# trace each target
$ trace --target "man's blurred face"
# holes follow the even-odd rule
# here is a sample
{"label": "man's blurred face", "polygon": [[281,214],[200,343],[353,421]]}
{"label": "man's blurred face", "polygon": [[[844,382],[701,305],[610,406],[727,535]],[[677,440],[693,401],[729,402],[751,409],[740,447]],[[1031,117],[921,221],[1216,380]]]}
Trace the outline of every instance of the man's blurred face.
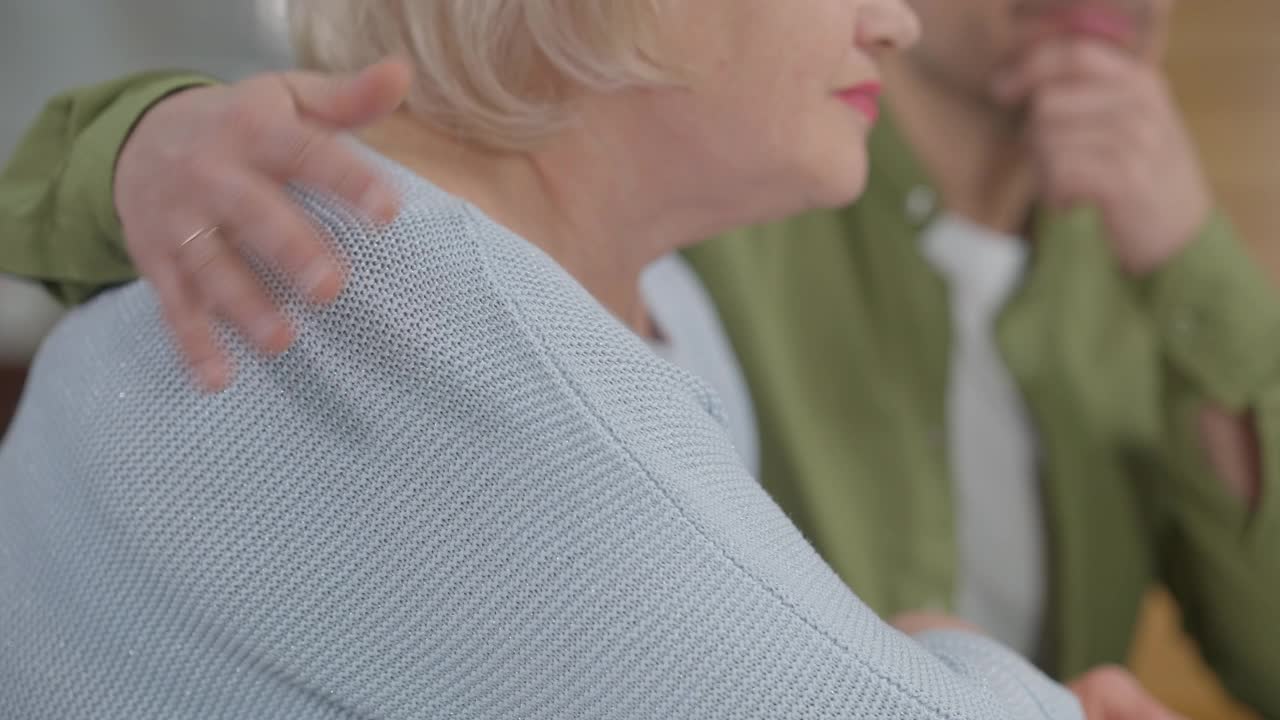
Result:
{"label": "man's blurred face", "polygon": [[992,76],[1000,70],[1016,63],[1039,44],[1055,38],[1072,37],[1089,38],[1119,46],[1140,56],[1155,59],[1163,52],[1172,0],[908,0],[923,21],[923,39],[906,59],[934,80],[962,93],[984,100],[989,99]]}

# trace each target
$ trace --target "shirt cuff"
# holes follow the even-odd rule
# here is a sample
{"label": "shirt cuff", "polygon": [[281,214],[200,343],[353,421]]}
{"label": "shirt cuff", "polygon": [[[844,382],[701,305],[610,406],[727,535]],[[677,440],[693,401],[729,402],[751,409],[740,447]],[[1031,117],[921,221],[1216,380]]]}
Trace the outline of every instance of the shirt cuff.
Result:
{"label": "shirt cuff", "polygon": [[1233,410],[1244,410],[1280,370],[1280,300],[1261,265],[1251,258],[1237,238],[1229,220],[1221,213],[1215,213],[1195,240],[1164,265],[1140,281],[1141,290],[1151,310],[1169,360],[1209,398]]}
{"label": "shirt cuff", "polygon": [[141,78],[144,82],[121,96],[98,118],[85,131],[77,141],[76,151],[82,155],[71,160],[82,167],[81,172],[65,175],[82,186],[65,188],[71,197],[79,198],[88,203],[97,228],[123,252],[124,240],[122,226],[114,203],[114,177],[119,154],[134,128],[149,109],[162,100],[181,90],[218,83],[214,79],[199,75],[174,75],[170,73],[156,73],[151,80]]}

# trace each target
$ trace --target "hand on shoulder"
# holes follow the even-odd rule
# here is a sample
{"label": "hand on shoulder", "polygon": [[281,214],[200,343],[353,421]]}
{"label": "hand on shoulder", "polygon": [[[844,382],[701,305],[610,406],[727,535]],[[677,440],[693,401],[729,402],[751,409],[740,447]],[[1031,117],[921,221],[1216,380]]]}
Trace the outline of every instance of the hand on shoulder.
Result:
{"label": "hand on shoulder", "polygon": [[342,289],[344,271],[325,241],[284,191],[289,183],[299,183],[339,197],[375,221],[385,222],[396,216],[398,200],[394,191],[341,135],[384,118],[401,104],[409,88],[409,68],[399,61],[386,61],[350,77],[332,77],[302,71],[253,76],[237,84],[188,89],[158,102],[141,119],[119,154],[114,183],[115,202],[125,235],[127,252],[140,273],[153,284],[181,350],[204,388],[218,391],[230,382],[232,367],[214,339],[215,321],[227,321],[265,353],[280,353],[292,343],[292,330],[248,262],[255,257],[288,277],[315,302],[331,302]]}

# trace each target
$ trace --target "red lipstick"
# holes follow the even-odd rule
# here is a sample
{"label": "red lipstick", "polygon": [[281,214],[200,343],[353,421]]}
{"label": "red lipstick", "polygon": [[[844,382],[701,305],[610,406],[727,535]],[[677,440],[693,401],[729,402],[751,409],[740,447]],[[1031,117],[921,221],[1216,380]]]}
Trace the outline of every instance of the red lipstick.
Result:
{"label": "red lipstick", "polygon": [[880,113],[879,103],[882,92],[882,85],[877,82],[866,82],[838,92],[837,96],[848,105],[865,116],[871,124],[875,123]]}

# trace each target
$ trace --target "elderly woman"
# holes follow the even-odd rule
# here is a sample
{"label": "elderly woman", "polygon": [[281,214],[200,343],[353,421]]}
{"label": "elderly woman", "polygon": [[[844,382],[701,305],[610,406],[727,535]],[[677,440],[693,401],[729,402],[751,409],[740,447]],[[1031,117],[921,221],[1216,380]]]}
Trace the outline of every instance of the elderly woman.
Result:
{"label": "elderly woman", "polygon": [[[354,69],[388,53],[410,57],[417,72],[408,108],[364,137],[405,201],[402,213],[388,228],[373,228],[327,197],[301,193],[300,203],[336,240],[352,271],[348,291],[330,309],[311,311],[281,283],[276,287],[298,318],[298,340],[284,357],[263,361],[229,337],[241,369],[233,388],[215,397],[193,392],[166,335],[154,289],[142,283],[112,292],[73,314],[45,345],[17,423],[0,452],[0,716],[30,718],[264,717],[945,718],[1077,717],[1076,701],[1002,648],[964,632],[925,633],[918,644],[880,623],[821,562],[742,467],[715,396],[697,379],[656,357],[638,336],[654,334],[639,300],[639,272],[649,261],[716,231],[854,197],[862,187],[878,54],[912,41],[915,22],[900,0],[417,0],[413,1],[299,0],[290,9],[298,49],[306,64],[325,70]],[[225,261],[225,239],[195,217],[185,252],[201,264]]]}

